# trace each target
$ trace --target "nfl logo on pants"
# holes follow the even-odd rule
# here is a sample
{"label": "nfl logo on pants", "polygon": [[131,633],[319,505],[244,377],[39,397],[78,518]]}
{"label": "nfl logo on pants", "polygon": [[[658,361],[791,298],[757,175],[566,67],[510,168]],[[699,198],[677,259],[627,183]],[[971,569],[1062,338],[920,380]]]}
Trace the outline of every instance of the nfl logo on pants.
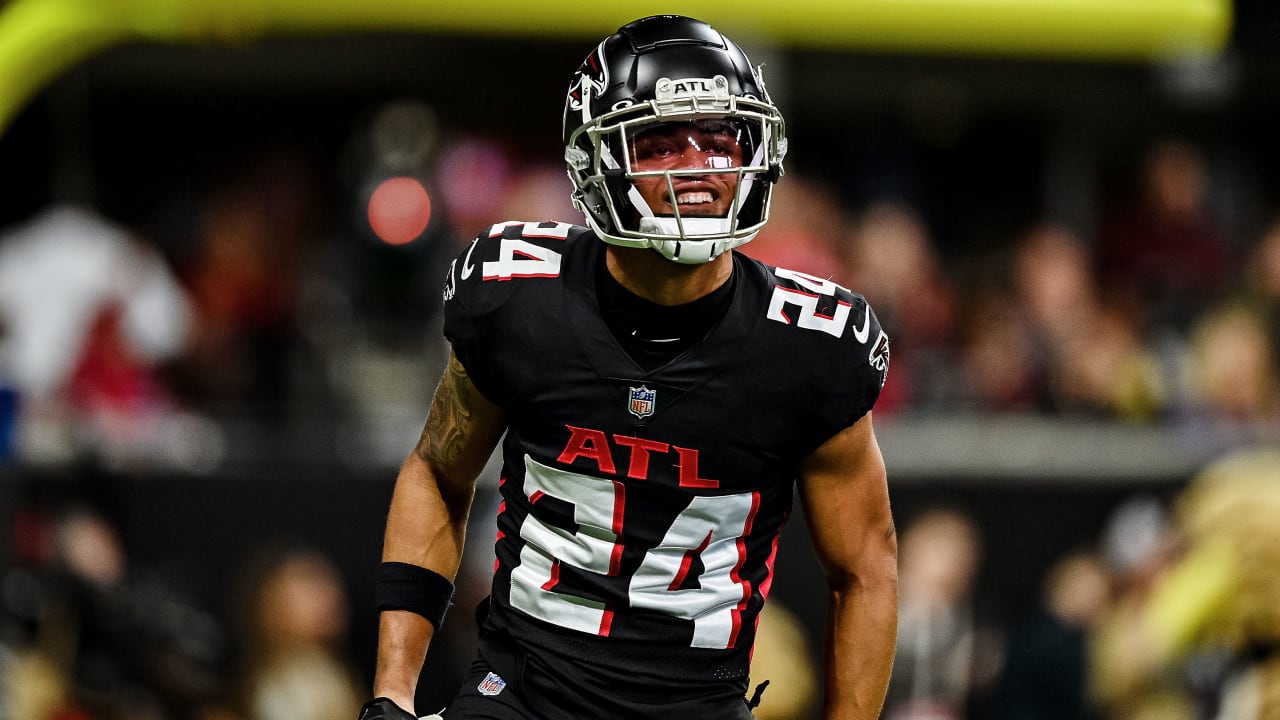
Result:
{"label": "nfl logo on pants", "polygon": [[644,418],[653,414],[656,400],[656,390],[651,390],[644,386],[629,388],[629,411],[638,418]]}
{"label": "nfl logo on pants", "polygon": [[498,674],[489,671],[486,676],[477,687],[478,691],[483,695],[488,696],[497,696],[505,687],[506,683]]}

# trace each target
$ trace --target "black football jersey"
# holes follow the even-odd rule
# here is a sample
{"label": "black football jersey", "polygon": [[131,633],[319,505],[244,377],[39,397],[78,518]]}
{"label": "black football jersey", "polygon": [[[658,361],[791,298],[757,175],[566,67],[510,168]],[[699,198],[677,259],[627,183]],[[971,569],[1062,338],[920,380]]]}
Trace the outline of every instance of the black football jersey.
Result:
{"label": "black football jersey", "polygon": [[667,687],[675,698],[683,688],[742,695],[757,619],[769,592],[780,531],[790,512],[798,461],[871,410],[883,384],[888,364],[888,339],[864,299],[829,280],[772,267],[735,252],[733,298],[723,319],[698,343],[663,366],[645,372],[622,348],[602,318],[595,287],[595,269],[605,247],[588,228],[559,223],[503,223],[482,234],[452,264],[444,287],[446,337],[477,388],[504,411],[507,422],[491,608],[481,633],[508,633],[531,665],[554,669],[568,686],[553,707],[590,707],[589,691],[575,697],[575,687],[608,687],[615,695],[633,687],[661,707]]}

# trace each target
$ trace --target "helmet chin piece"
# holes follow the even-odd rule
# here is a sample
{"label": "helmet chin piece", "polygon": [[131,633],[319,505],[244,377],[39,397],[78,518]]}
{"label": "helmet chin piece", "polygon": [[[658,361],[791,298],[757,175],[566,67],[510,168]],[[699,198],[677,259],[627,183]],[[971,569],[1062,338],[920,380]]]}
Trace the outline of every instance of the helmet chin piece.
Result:
{"label": "helmet chin piece", "polygon": [[[728,221],[723,218],[683,218],[665,217],[643,218],[640,223],[644,237],[625,237],[610,233],[598,223],[591,214],[587,212],[586,217],[589,226],[602,241],[615,246],[641,249],[652,249],[668,260],[682,264],[703,264],[715,259],[726,251],[744,244],[753,239],[758,233],[754,232],[731,237],[719,232],[720,237],[708,239],[697,237],[697,230],[724,226]],[[684,223],[686,231],[683,238],[678,231],[677,221]]]}
{"label": "helmet chin piece", "polygon": [[641,217],[637,228],[638,232],[648,235],[665,236],[683,240],[697,240],[701,236],[723,236],[723,240],[730,238],[731,223],[729,219],[717,217]]}
{"label": "helmet chin piece", "polygon": [[[668,260],[684,264],[699,264],[711,261],[727,250],[743,243],[748,239],[738,239],[729,234],[732,223],[728,218],[677,217],[642,217],[639,222],[638,232],[650,236],[648,245]],[[662,239],[652,236],[669,236]],[[713,236],[706,239],[698,236]]]}
{"label": "helmet chin piece", "polygon": [[702,264],[712,261],[731,248],[744,244],[754,237],[754,232],[750,236],[741,239],[687,240],[676,239],[660,240],[650,239],[650,247],[667,259],[682,264]]}

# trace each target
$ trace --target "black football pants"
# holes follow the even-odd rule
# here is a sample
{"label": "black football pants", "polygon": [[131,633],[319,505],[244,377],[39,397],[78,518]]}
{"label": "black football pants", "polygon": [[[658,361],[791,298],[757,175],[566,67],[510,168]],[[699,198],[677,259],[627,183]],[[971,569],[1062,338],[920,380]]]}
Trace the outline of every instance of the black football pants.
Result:
{"label": "black football pants", "polygon": [[[478,655],[461,684],[458,693],[442,715],[445,720],[561,720],[557,718],[542,718],[529,709],[514,690],[506,685],[506,679],[498,675],[489,662]],[[753,717],[744,702],[740,709],[742,720],[749,720]]]}

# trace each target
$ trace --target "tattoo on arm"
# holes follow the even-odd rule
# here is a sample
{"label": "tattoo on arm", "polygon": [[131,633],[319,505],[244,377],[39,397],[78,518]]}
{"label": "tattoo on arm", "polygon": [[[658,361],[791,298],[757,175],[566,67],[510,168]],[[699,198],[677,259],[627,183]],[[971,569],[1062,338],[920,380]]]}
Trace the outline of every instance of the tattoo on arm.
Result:
{"label": "tattoo on arm", "polygon": [[455,357],[450,355],[448,366],[436,391],[428,418],[415,450],[420,458],[439,467],[455,467],[463,458],[466,439],[474,420],[475,391],[467,376],[465,369]]}

